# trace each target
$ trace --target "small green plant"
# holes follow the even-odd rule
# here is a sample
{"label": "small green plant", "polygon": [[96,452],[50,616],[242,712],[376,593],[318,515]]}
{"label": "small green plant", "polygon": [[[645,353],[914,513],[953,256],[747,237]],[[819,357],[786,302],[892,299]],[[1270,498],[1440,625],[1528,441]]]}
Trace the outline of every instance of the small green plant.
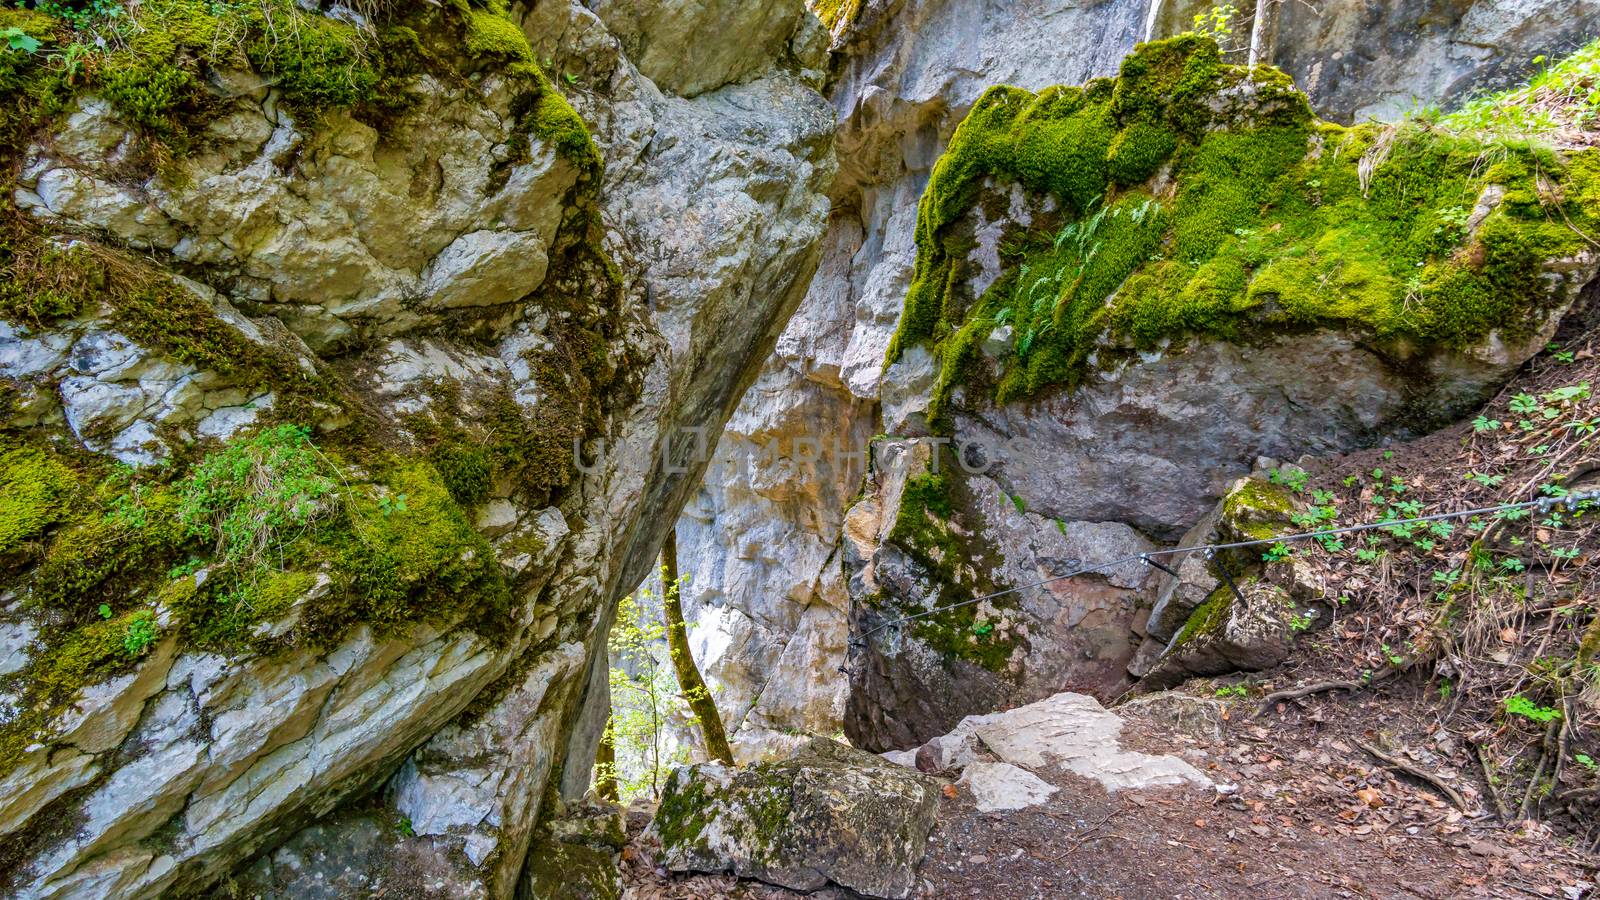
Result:
{"label": "small green plant", "polygon": [[1509,402],[1509,408],[1512,412],[1522,415],[1530,415],[1539,411],[1540,405],[1537,398],[1530,394],[1520,393],[1513,396]]}
{"label": "small green plant", "polygon": [[392,496],[386,495],[378,497],[378,504],[381,514],[387,517],[397,513],[403,513],[408,510],[407,501],[408,494],[401,493]]}
{"label": "small green plant", "polygon": [[1276,543],[1265,552],[1262,557],[1265,562],[1277,562],[1287,558],[1292,554],[1287,544],[1281,541]]}
{"label": "small green plant", "polygon": [[98,606],[98,614],[103,619],[110,619],[113,614],[112,608],[107,604],[103,603]]}
{"label": "small green plant", "polygon": [[1541,397],[1544,403],[1559,404],[1567,404],[1581,400],[1588,399],[1591,395],[1591,388],[1588,381],[1580,384],[1562,387],[1545,393]]}
{"label": "small green plant", "polygon": [[1524,718],[1534,722],[1544,724],[1555,720],[1562,715],[1557,708],[1540,706],[1522,695],[1518,694],[1504,699],[1504,709],[1508,715]]}
{"label": "small green plant", "polygon": [[1491,419],[1483,415],[1479,415],[1473,420],[1472,425],[1475,432],[1481,433],[1500,430],[1503,423],[1498,420]]}
{"label": "small green plant", "polygon": [[1401,666],[1405,663],[1405,657],[1391,648],[1386,642],[1381,647],[1382,652],[1390,665],[1397,668]]}
{"label": "small green plant", "polygon": [[178,486],[180,501],[177,517],[188,536],[215,542],[218,555],[224,562],[251,568],[282,547],[286,540],[334,511],[338,495],[332,468],[310,442],[310,429],[295,425],[281,425],[237,442],[205,458]]}
{"label": "small green plant", "polygon": [[157,634],[156,624],[153,616],[147,612],[134,617],[129,622],[122,642],[124,650],[129,656],[134,657],[142,655],[149,646],[155,641]]}
{"label": "small green plant", "polygon": [[1310,477],[1306,471],[1296,468],[1279,468],[1272,470],[1269,474],[1269,480],[1273,483],[1286,486],[1296,493],[1304,492]]}
{"label": "small green plant", "polygon": [[687,759],[687,748],[673,745],[670,732],[671,722],[685,722],[691,713],[686,699],[681,695],[667,653],[666,630],[660,610],[661,599],[646,588],[620,600],[616,620],[608,639],[611,657],[612,734],[615,753],[615,772],[622,799],[639,796],[658,797],[666,774]]}
{"label": "small green plant", "polygon": [[1249,693],[1249,689],[1244,685],[1241,684],[1218,687],[1215,691],[1215,697],[1219,699],[1246,698]]}
{"label": "small green plant", "polygon": [[1598,763],[1591,757],[1585,754],[1579,753],[1574,758],[1576,762],[1587,770],[1591,775],[1600,774],[1600,763]]}
{"label": "small green plant", "polygon": [[414,825],[408,816],[401,816],[397,824],[397,828],[401,835],[407,837],[415,837]]}
{"label": "small green plant", "polygon": [[38,40],[17,27],[0,28],[0,38],[5,40],[9,51],[32,54],[39,50],[41,44]]}
{"label": "small green plant", "polygon": [[125,12],[120,2],[116,0],[53,0],[37,0],[32,5],[40,12],[81,27],[97,22],[120,18]]}
{"label": "small green plant", "polygon": [[1292,632],[1297,633],[1301,633],[1307,631],[1311,626],[1314,620],[1313,616],[1308,613],[1300,613],[1291,617],[1289,624]]}
{"label": "small green plant", "polygon": [[1234,19],[1238,14],[1238,10],[1233,4],[1220,4],[1198,13],[1193,17],[1191,33],[1211,38],[1220,45],[1226,47],[1234,36]]}

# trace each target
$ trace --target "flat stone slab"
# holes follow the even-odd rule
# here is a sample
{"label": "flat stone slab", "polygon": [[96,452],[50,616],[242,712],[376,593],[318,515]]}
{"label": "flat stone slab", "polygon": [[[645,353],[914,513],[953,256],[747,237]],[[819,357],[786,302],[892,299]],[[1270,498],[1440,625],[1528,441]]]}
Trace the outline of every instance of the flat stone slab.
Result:
{"label": "flat stone slab", "polygon": [[1100,783],[1107,791],[1134,790],[1186,784],[1209,787],[1213,782],[1187,762],[1177,757],[1124,750],[1120,746],[1121,718],[1101,706],[1093,697],[1074,693],[1064,693],[1009,711],[981,717],[973,729],[986,747],[1002,761],[1033,770],[1054,766]]}
{"label": "flat stone slab", "polygon": [[958,784],[970,791],[980,812],[1011,811],[1045,804],[1059,789],[1031,772],[1008,763],[975,761],[967,765]]}

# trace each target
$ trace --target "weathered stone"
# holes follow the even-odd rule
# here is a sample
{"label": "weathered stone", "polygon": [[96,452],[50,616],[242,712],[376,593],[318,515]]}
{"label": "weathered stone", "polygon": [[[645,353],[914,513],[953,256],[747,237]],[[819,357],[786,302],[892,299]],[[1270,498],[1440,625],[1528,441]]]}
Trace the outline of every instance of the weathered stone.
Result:
{"label": "weathered stone", "polygon": [[1375,6],[1335,3],[1314,10],[1297,3],[1277,4],[1276,40],[1265,57],[1297,79],[1323,115],[1340,121],[1389,120],[1410,111],[1418,101],[1440,103],[1508,87],[1532,74],[1535,56],[1577,46],[1600,28],[1600,4],[1592,0],[1471,0],[1442,8],[1420,0],[1404,0]]}
{"label": "weathered stone", "polygon": [[1037,771],[1053,766],[1098,782],[1109,791],[1144,789],[1185,784],[1209,787],[1210,781],[1190,764],[1174,756],[1159,756],[1121,749],[1119,739],[1123,721],[1092,698],[1079,694],[1063,693],[1037,703],[984,717],[973,728],[985,746],[1003,761]]}
{"label": "weathered stone", "polygon": [[965,766],[957,784],[970,792],[979,812],[1013,811],[1043,804],[1049,800],[1059,789],[1030,772],[1008,763],[995,763],[984,761],[974,761]]}
{"label": "weathered stone", "polygon": [[616,900],[621,894],[620,852],[627,841],[622,811],[616,807],[585,803],[570,806],[544,825],[529,852],[526,867],[518,888],[518,900]]}
{"label": "weathered stone", "polygon": [[1168,645],[1160,660],[1144,678],[1141,684],[1154,689],[1169,687],[1192,675],[1215,675],[1238,671],[1258,671],[1272,668],[1287,659],[1292,645],[1294,620],[1300,613],[1291,597],[1280,587],[1251,579],[1238,584],[1239,594],[1220,587],[1206,603],[1196,610]]}
{"label": "weathered stone", "polygon": [[711,763],[677,770],[669,780],[650,833],[662,842],[662,863],[674,871],[726,871],[799,890],[817,890],[830,882],[873,897],[908,897],[916,883],[915,870],[925,852],[939,798],[936,781],[826,739],[814,739],[790,759],[736,770]]}
{"label": "weathered stone", "polygon": [[800,0],[663,0],[654,3],[637,0],[596,0],[589,5],[620,40],[625,52],[643,74],[664,90],[689,97],[750,77],[770,67],[784,54],[803,17],[811,18]]}
{"label": "weathered stone", "polygon": [[[1155,600],[1145,627],[1147,635],[1164,643],[1170,639],[1188,617],[1222,583],[1201,554],[1189,553],[1164,562],[1177,576],[1160,571],[1157,576]],[[1179,539],[1177,547],[1203,546],[1214,542],[1217,535],[1220,511],[1214,510],[1202,518]]]}
{"label": "weathered stone", "polygon": [[1220,741],[1223,737],[1223,728],[1226,705],[1222,700],[1197,696],[1176,691],[1164,691],[1135,698],[1117,708],[1119,714],[1126,716],[1136,713],[1167,727],[1203,742]]}

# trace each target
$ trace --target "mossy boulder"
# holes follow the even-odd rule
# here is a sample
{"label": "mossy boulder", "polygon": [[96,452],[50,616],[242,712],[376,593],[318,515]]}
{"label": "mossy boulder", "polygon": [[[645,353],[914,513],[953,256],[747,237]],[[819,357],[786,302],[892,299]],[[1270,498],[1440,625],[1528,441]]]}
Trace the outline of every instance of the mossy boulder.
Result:
{"label": "mossy boulder", "polygon": [[677,770],[669,779],[649,833],[662,844],[661,864],[674,871],[729,872],[802,891],[817,890],[831,883],[870,897],[908,898],[916,884],[916,868],[925,854],[938,803],[938,783],[933,779],[836,742],[818,737],[800,748],[791,758],[738,770],[709,763]]}
{"label": "mossy boulder", "polygon": [[[976,103],[933,172],[918,210],[916,271],[887,360],[893,364],[917,345],[929,345],[940,361],[928,415],[936,427],[949,428],[953,389],[968,384],[968,406],[982,398],[1001,403],[1077,385],[1100,369],[1186,341],[1210,338],[1249,343],[1268,335],[1339,329],[1360,335],[1394,366],[1414,366],[1435,352],[1459,352],[1539,335],[1593,272],[1592,260],[1573,278],[1569,258],[1594,255],[1582,237],[1599,223],[1600,151],[1557,152],[1537,146],[1496,144],[1422,125],[1341,127],[1318,121],[1286,77],[1272,69],[1225,66],[1211,40],[1190,35],[1138,46],[1115,78],[1039,91],[997,86]],[[1007,184],[1054,201],[1059,211],[1047,218],[1013,223],[1004,230],[997,265],[985,258],[973,227]],[[1000,360],[984,361],[976,342],[1002,324],[1016,329],[1015,349]]]}
{"label": "mossy boulder", "polygon": [[[1178,576],[1164,574],[1158,585],[1157,601],[1147,625],[1149,652],[1143,652],[1133,674],[1144,678],[1140,688],[1162,689],[1192,675],[1212,675],[1272,668],[1287,658],[1295,633],[1321,621],[1325,602],[1319,579],[1303,558],[1289,553],[1280,558],[1269,543],[1206,554],[1190,554],[1169,562]],[[1291,487],[1279,481],[1293,482],[1299,469],[1283,467],[1236,480],[1215,509],[1180,542],[1180,546],[1267,541],[1304,530],[1294,523],[1302,505]]]}
{"label": "mossy boulder", "polygon": [[1141,681],[1140,688],[1156,690],[1171,687],[1189,677],[1216,675],[1240,671],[1259,671],[1273,668],[1288,658],[1292,645],[1293,623],[1298,613],[1295,603],[1285,589],[1261,579],[1247,578],[1237,581],[1238,593],[1226,585],[1219,586],[1190,616],[1151,671]]}
{"label": "mossy boulder", "polygon": [[559,815],[544,824],[530,849],[517,893],[519,900],[617,900],[621,895],[620,852],[626,843],[625,823],[620,808],[596,804],[582,804],[563,809]]}

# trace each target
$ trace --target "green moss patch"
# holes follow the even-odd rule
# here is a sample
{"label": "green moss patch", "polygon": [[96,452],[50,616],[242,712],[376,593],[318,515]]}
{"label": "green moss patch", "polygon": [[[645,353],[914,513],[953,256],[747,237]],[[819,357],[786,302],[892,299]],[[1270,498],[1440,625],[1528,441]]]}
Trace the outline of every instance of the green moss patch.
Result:
{"label": "green moss patch", "polygon": [[1223,526],[1232,537],[1243,540],[1266,540],[1291,530],[1292,518],[1297,511],[1292,497],[1287,489],[1258,478],[1251,477],[1243,480],[1223,497],[1221,504]]}
{"label": "green moss patch", "polygon": [[[936,167],[919,205],[916,269],[888,361],[915,343],[932,345],[941,366],[929,416],[944,425],[952,386],[977,379],[997,403],[1077,383],[1089,369],[1196,334],[1246,342],[1263,335],[1329,327],[1353,329],[1400,365],[1429,348],[1467,348],[1495,331],[1512,338],[1528,333],[1550,294],[1542,279],[1545,262],[1577,251],[1600,227],[1594,184],[1600,149],[1559,154],[1535,144],[1494,143],[1419,124],[1344,128],[1317,122],[1282,72],[1224,66],[1210,40],[1189,36],[1139,46],[1115,79],[1031,92],[1012,87],[994,87],[975,105]],[[1013,226],[1001,246],[1003,273],[980,297],[969,296],[972,211],[997,186],[1012,183],[1056,201],[1061,211],[1027,228]],[[1016,329],[1013,349],[992,368],[974,365],[980,340],[1003,324]],[[1504,201],[1474,222],[1472,212],[1491,185],[1504,190]]]}
{"label": "green moss patch", "polygon": [[1222,585],[1215,590],[1194,610],[1170,645],[1173,650],[1183,647],[1194,639],[1218,633],[1227,622],[1235,596],[1229,587]]}
{"label": "green moss patch", "polygon": [[[39,563],[14,581],[26,612],[41,628],[36,655],[28,667],[8,678],[32,712],[0,728],[0,751],[30,744],[78,690],[132,666],[160,636],[156,612],[165,609],[183,645],[229,653],[270,651],[281,645],[333,646],[359,623],[387,636],[421,622],[464,623],[492,642],[506,638],[511,628],[511,592],[494,553],[432,465],[424,460],[381,456],[369,463],[365,477],[313,445],[306,429],[279,425],[238,439],[197,460],[185,473],[136,473],[92,461],[77,469],[43,449],[19,445],[0,454],[7,490],[0,501],[18,511],[7,536],[41,545]],[[277,621],[298,604],[301,608],[290,630],[274,639],[261,638],[257,626]],[[12,489],[11,480],[27,477],[37,488]],[[0,770],[16,758],[0,752]]]}
{"label": "green moss patch", "polygon": [[828,30],[836,34],[853,24],[859,15],[863,0],[810,0],[809,5]]}
{"label": "green moss patch", "polygon": [[38,537],[49,527],[62,520],[72,497],[77,489],[77,479],[72,470],[45,452],[27,446],[0,450],[0,560],[17,551],[22,543]]}
{"label": "green moss patch", "polygon": [[[918,616],[907,625],[917,639],[949,659],[960,659],[997,673],[1006,671],[1024,640],[997,626],[981,604],[967,602],[1000,589],[986,574],[999,558],[987,544],[974,499],[954,469],[956,460],[946,451],[939,471],[930,471],[908,476],[889,541],[901,548],[928,572],[938,591],[938,605],[931,616],[918,598],[878,599],[890,603],[894,616]],[[1005,597],[990,602],[995,607],[1006,607]]]}

